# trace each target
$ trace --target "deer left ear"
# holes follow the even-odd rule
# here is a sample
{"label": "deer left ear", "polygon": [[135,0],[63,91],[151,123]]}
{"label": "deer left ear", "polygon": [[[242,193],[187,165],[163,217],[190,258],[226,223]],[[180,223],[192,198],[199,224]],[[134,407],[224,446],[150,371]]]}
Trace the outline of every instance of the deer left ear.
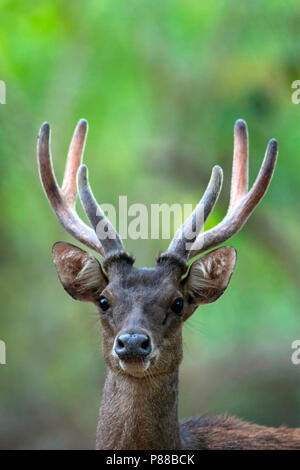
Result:
{"label": "deer left ear", "polygon": [[196,260],[191,266],[187,277],[182,282],[185,296],[190,299],[190,303],[195,307],[201,304],[211,303],[217,300],[224,292],[228,285],[234,269],[236,261],[236,250],[232,247],[226,246],[213,251]]}
{"label": "deer left ear", "polygon": [[95,302],[97,298],[105,287],[107,283],[107,279],[101,268],[100,264],[95,258],[79,248],[71,244],[62,242],[57,242],[53,247],[53,257],[59,278],[64,288],[74,299],[82,301],[88,301]]}

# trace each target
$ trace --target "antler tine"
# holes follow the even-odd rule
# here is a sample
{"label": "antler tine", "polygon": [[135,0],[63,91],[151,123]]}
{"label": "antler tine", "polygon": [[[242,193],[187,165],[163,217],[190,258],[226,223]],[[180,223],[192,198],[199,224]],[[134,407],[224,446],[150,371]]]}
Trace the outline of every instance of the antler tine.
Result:
{"label": "antler tine", "polygon": [[203,227],[206,220],[213,209],[221,190],[223,178],[223,173],[221,167],[215,165],[212,170],[211,178],[204,194],[201,200],[198,204],[193,212],[177,231],[173,239],[168,248],[167,252],[171,252],[183,257],[187,257],[189,250],[187,246],[187,242],[192,244]]}
{"label": "antler tine", "polygon": [[104,251],[94,231],[90,228],[80,219],[75,210],[76,188],[76,183],[74,186],[74,173],[77,169],[80,163],[87,126],[86,122],[82,120],[79,123],[73,137],[68,157],[68,161],[63,184],[63,189],[59,188],[55,177],[49,145],[50,139],[50,127],[48,123],[44,123],[41,127],[37,145],[38,163],[40,176],[46,195],[60,222],[67,231],[75,238],[82,243],[104,256]]}
{"label": "antler tine", "polygon": [[70,205],[74,205],[76,200],[77,190],[77,185],[76,181],[77,173],[79,166],[81,165],[85,144],[88,127],[88,123],[85,119],[81,119],[78,123],[75,129],[69,149],[68,153],[66,166],[61,190],[66,197]]}
{"label": "antler tine", "polygon": [[265,156],[260,170],[255,182],[250,191],[243,196],[233,200],[235,204],[230,206],[226,216],[217,226],[200,235],[193,245],[189,253],[189,258],[215,247],[226,241],[238,232],[243,226],[255,208],[259,203],[263,197],[270,183],[275,168],[278,152],[277,140],[271,139],[268,144]]}
{"label": "antler tine", "polygon": [[247,125],[245,121],[241,119],[236,121],[234,129],[234,152],[233,161],[232,176],[231,189],[229,211],[233,208],[242,197],[247,193],[248,189],[248,155],[249,151],[248,146],[248,134]]}
{"label": "antler tine", "polygon": [[81,165],[78,171],[77,180],[79,194],[83,207],[104,249],[106,257],[112,252],[118,251],[125,252],[121,239],[113,227],[96,201],[89,184],[88,177],[88,171],[86,165]]}
{"label": "antler tine", "polygon": [[245,212],[250,215],[252,211],[260,201],[266,192],[269,185],[274,172],[278,154],[278,145],[276,139],[271,139],[268,144],[263,162],[261,168],[257,177],[251,189],[248,194],[247,201],[247,207],[245,208]]}
{"label": "antler tine", "polygon": [[50,126],[46,121],[41,127],[38,139],[38,145],[37,149],[39,170],[42,183],[47,196],[53,208],[56,209],[56,207],[61,201],[61,193],[57,183],[53,169],[52,158],[50,152],[49,146],[50,134]]}

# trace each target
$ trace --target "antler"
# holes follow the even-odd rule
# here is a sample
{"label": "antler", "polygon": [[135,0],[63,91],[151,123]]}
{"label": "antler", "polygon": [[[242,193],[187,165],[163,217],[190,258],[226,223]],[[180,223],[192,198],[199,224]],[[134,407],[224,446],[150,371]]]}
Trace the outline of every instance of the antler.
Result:
{"label": "antler", "polygon": [[[180,256],[187,259],[217,246],[230,238],[241,229],[244,224],[264,195],[272,178],[277,158],[277,143],[275,139],[271,139],[268,145],[263,163],[257,178],[250,191],[248,191],[248,136],[246,123],[242,120],[238,120],[235,125],[234,136],[234,151],[230,202],[228,211],[223,221],[213,228],[203,234],[199,235],[219,196],[222,184],[222,169],[217,166],[213,167],[211,178],[203,197],[192,214],[178,230],[168,249],[167,253],[175,253]],[[104,256],[115,251],[125,251],[121,239],[106,217],[96,201],[89,186],[86,166],[81,164],[87,129],[87,124],[86,120],[80,120],[75,130],[69,150],[62,187],[59,188],[54,174],[49,147],[50,131],[49,124],[44,123],[41,128],[38,143],[38,160],[41,179],[47,196],[60,222],[71,235],[78,240]],[[78,187],[82,203],[86,213],[95,230],[90,229],[77,215],[75,207],[77,191],[76,186],[76,177],[78,171]],[[193,246],[188,246],[187,241]]]}
{"label": "antler", "polygon": [[[274,170],[278,152],[276,139],[271,139],[267,147],[266,153],[260,170],[256,180],[251,189],[248,192],[248,135],[246,122],[242,120],[238,120],[235,125],[234,132],[234,151],[232,175],[230,203],[226,216],[218,225],[197,237],[190,250],[185,250],[185,255],[188,259],[198,254],[202,253],[219,245],[229,239],[241,229],[249,217],[264,195],[270,183]],[[209,191],[210,186],[213,184],[211,180],[202,200],[205,207],[204,214],[209,213],[213,207],[209,198],[207,203],[205,194],[213,192],[215,195],[218,190],[218,186],[215,182],[214,191]],[[173,239],[169,247],[168,252],[173,250],[175,243]],[[204,215],[204,221],[208,218]],[[200,226],[198,232],[201,230],[202,226]],[[182,248],[180,254],[182,254]]]}
{"label": "antler", "polygon": [[188,241],[191,245],[196,239],[198,234],[203,227],[206,220],[213,209],[221,190],[223,178],[223,173],[221,167],[217,166],[214,166],[212,172],[210,180],[206,190],[201,200],[198,204],[193,212],[177,231],[167,251],[171,252],[183,257],[187,257],[189,252],[187,245]]}
{"label": "antler", "polygon": [[84,209],[99,239],[101,240],[106,256],[111,252],[116,251],[124,251],[123,245],[119,236],[113,227],[96,201],[91,190],[88,180],[88,171],[86,165],[81,165],[78,171],[77,181],[80,198]]}
{"label": "antler", "polygon": [[[94,250],[104,256],[112,249],[119,249],[123,246],[115,231],[115,240],[109,240],[108,244],[105,240],[99,240],[94,230],[87,226],[79,217],[76,212],[76,197],[77,193],[76,178],[77,172],[82,160],[83,153],[87,131],[87,121],[82,119],[77,125],[70,145],[62,187],[58,186],[53,169],[52,160],[49,147],[50,133],[50,127],[48,123],[44,123],[41,128],[38,140],[38,146],[37,150],[40,175],[45,192],[50,203],[55,212],[57,217],[66,230],[76,239]],[[110,236],[112,236],[112,227],[101,211],[101,218],[110,228]]]}

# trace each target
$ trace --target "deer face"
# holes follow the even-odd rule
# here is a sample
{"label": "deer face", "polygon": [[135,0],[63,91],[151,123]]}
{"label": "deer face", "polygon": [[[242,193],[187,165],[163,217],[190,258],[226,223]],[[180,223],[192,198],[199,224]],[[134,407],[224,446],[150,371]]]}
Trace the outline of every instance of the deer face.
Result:
{"label": "deer face", "polygon": [[187,272],[183,272],[184,269],[173,256],[159,258],[155,268],[134,268],[130,257],[115,257],[104,264],[106,272],[94,257],[72,245],[60,242],[55,244],[53,249],[54,261],[61,281],[66,291],[75,299],[93,302],[97,307],[102,325],[103,349],[105,359],[108,366],[116,371],[138,377],[169,373],[179,366],[182,356],[182,325],[200,304],[210,303],[219,298],[228,285],[236,260],[235,250],[230,247],[223,247],[195,261]]}
{"label": "deer face", "polygon": [[181,328],[183,320],[183,313],[182,308],[175,310],[174,306],[178,298],[183,302],[182,293],[174,278],[162,268],[135,268],[127,265],[118,270],[100,295],[99,309],[103,330],[103,350],[106,361],[111,368],[119,370],[127,374],[139,377],[151,373],[151,375],[170,372],[179,362],[181,358]]}
{"label": "deer face", "polygon": [[[54,175],[49,148],[50,129],[48,123],[42,126],[38,142],[38,156],[41,179],[46,193],[59,220],[69,233],[104,257],[103,268],[95,258],[75,246],[61,242],[54,245],[53,256],[60,279],[66,291],[75,299],[94,303],[98,309],[102,324],[104,357],[109,367],[119,372],[137,377],[169,373],[178,366],[182,355],[182,325],[200,304],[210,303],[218,299],[228,285],[236,260],[235,250],[230,247],[220,248],[201,257],[188,267],[188,259],[219,245],[234,235],[243,225],[265,193],[274,171],[277,155],[277,142],[271,139],[260,172],[252,188],[248,192],[248,140],[246,123],[240,119],[235,126],[235,142],[230,204],[228,212],[223,221],[203,234],[199,234],[207,218],[212,210],[220,192],[222,183],[222,169],[217,166],[213,168],[211,179],[201,200],[192,214],[178,230],[167,251],[158,257],[156,268],[134,268],[134,258],[127,254],[118,235],[98,205],[89,186],[86,167],[81,162],[87,129],[87,121],[81,120],[76,129],[70,146],[63,184],[59,189]],[[77,215],[75,205],[77,191],[76,178],[81,202],[93,227],[89,228]],[[98,223],[101,227],[99,236]]]}

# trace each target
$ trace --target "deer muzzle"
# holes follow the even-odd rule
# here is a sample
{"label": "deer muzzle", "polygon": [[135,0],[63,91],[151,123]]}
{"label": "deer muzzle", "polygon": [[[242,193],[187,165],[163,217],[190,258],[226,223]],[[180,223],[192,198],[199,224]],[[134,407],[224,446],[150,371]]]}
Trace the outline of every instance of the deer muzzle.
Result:
{"label": "deer muzzle", "polygon": [[135,333],[131,334],[129,333],[125,333],[118,336],[115,342],[114,350],[119,359],[124,360],[143,360],[147,358],[151,354],[152,350],[152,343],[149,335],[145,334],[139,334]]}

